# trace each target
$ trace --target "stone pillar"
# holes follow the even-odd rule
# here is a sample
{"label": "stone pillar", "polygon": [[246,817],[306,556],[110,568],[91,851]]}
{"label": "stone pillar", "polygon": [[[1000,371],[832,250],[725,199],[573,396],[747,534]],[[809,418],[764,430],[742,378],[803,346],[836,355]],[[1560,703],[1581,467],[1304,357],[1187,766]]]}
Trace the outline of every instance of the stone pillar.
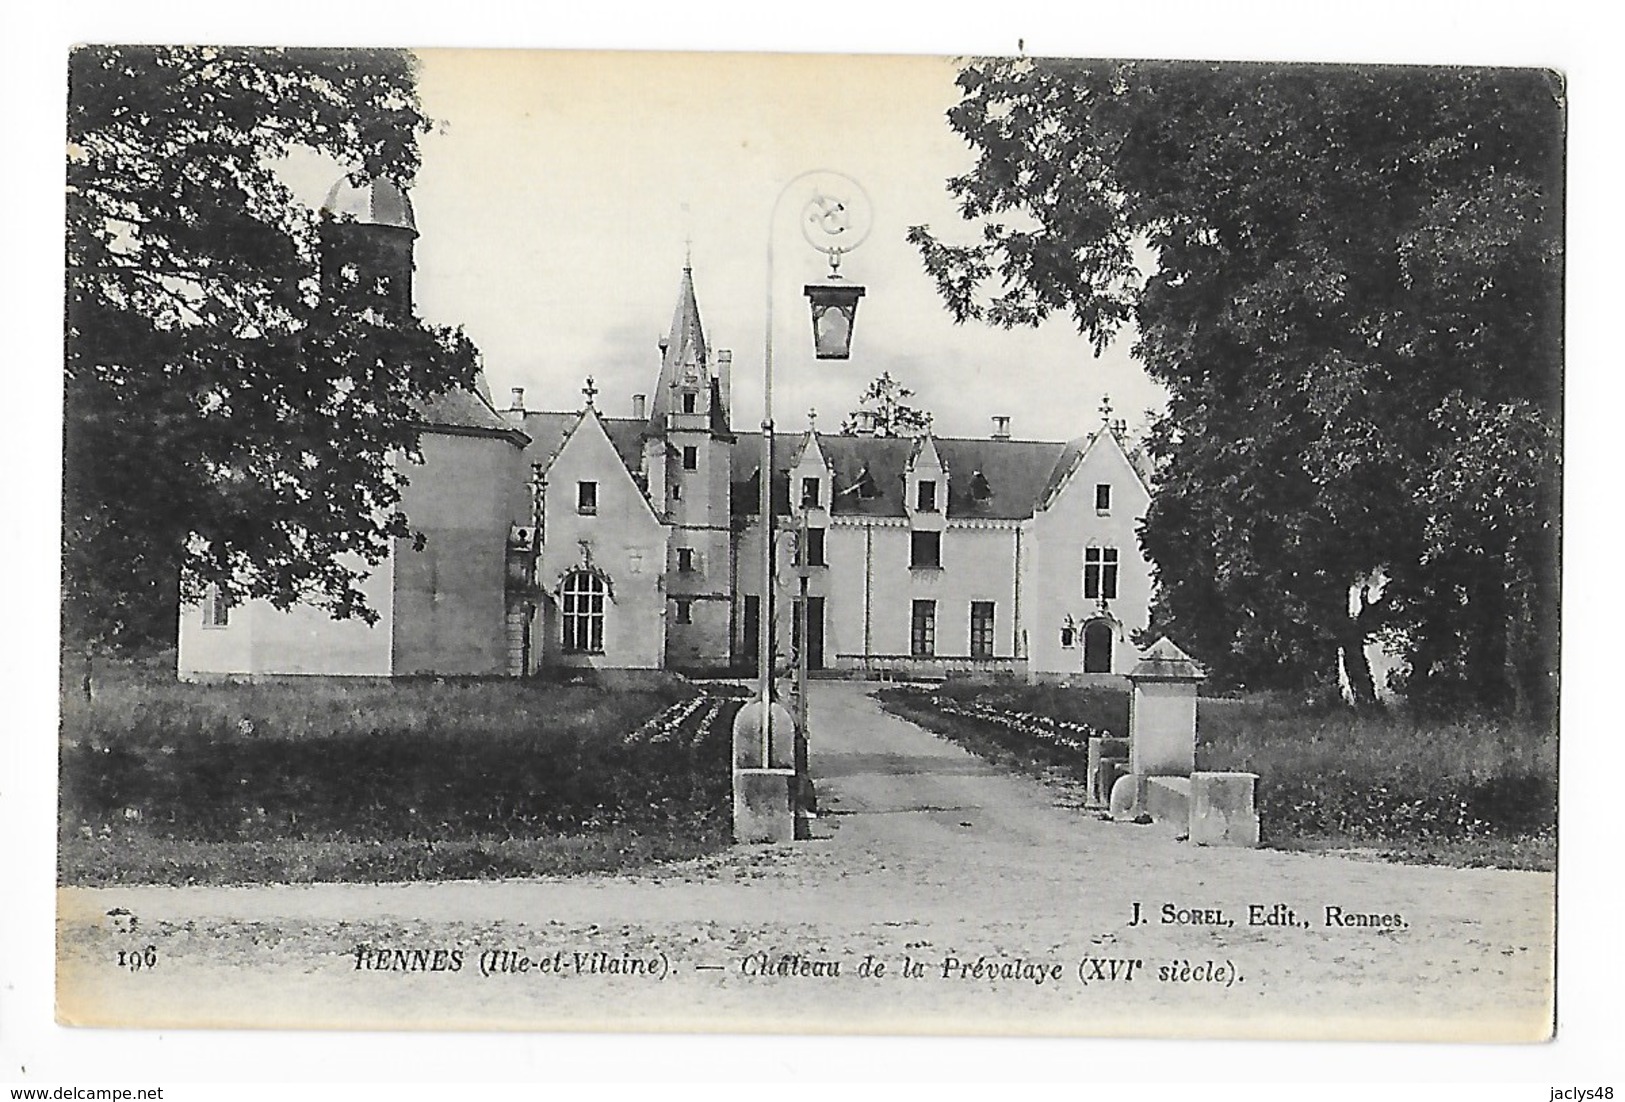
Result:
{"label": "stone pillar", "polygon": [[759,696],[745,702],[737,714],[733,728],[733,816],[734,842],[743,844],[793,841],[797,836],[795,749],[795,720],[789,709],[777,701],[772,704],[772,749],[770,762],[762,762],[761,700]]}
{"label": "stone pillar", "polygon": [[1166,637],[1159,639],[1127,675],[1132,685],[1129,725],[1129,769],[1136,777],[1157,776],[1189,777],[1195,768],[1197,689],[1206,672]]}

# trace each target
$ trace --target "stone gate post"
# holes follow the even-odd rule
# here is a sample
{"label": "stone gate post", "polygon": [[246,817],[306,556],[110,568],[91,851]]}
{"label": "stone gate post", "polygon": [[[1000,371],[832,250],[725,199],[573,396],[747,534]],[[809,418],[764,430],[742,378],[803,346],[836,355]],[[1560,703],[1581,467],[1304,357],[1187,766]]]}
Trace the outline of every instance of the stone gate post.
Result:
{"label": "stone gate post", "polygon": [[1130,772],[1137,776],[1169,776],[1188,777],[1194,772],[1198,686],[1206,676],[1204,669],[1165,636],[1157,640],[1127,676],[1132,685],[1129,720]]}

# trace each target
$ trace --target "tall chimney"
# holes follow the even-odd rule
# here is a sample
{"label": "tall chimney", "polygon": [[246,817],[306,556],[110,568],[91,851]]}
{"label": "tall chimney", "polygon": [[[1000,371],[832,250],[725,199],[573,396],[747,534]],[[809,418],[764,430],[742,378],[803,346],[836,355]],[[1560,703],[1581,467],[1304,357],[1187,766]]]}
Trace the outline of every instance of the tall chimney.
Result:
{"label": "tall chimney", "polygon": [[632,415],[634,419],[644,419],[647,417],[646,406],[646,395],[639,393],[632,395]]}
{"label": "tall chimney", "polygon": [[1007,415],[997,415],[992,417],[993,426],[992,439],[1010,440],[1010,424],[1011,418]]}
{"label": "tall chimney", "polygon": [[511,400],[510,411],[522,413],[525,411],[524,398],[524,387],[513,387],[511,390]]}
{"label": "tall chimney", "polygon": [[731,418],[731,378],[732,354],[731,350],[718,350],[716,358],[716,365],[719,395],[724,419]]}
{"label": "tall chimney", "polygon": [[875,436],[877,431],[874,411],[866,409],[860,409],[854,412],[854,429],[855,435],[864,437]]}

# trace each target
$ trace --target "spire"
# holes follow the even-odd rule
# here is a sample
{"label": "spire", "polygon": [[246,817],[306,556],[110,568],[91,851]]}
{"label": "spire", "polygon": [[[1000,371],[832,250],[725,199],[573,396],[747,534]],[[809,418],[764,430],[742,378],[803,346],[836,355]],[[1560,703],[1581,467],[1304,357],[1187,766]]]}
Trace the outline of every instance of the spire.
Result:
{"label": "spire", "polygon": [[653,393],[649,420],[651,429],[664,429],[666,414],[681,411],[679,393],[686,389],[696,392],[697,412],[709,413],[711,394],[709,356],[694,289],[692,269],[685,261],[670,331],[662,346],[662,363],[660,376]]}

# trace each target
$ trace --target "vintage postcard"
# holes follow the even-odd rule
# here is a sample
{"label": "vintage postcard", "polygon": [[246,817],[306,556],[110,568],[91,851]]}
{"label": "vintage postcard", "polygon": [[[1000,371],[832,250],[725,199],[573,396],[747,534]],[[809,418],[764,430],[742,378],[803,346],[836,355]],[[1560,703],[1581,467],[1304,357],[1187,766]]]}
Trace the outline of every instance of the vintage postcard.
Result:
{"label": "vintage postcard", "polygon": [[1560,73],[1528,69],[811,55],[133,47],[78,47],[69,62],[57,1020],[70,1026],[866,1033],[1533,1042],[1554,1033],[1566,85]]}

